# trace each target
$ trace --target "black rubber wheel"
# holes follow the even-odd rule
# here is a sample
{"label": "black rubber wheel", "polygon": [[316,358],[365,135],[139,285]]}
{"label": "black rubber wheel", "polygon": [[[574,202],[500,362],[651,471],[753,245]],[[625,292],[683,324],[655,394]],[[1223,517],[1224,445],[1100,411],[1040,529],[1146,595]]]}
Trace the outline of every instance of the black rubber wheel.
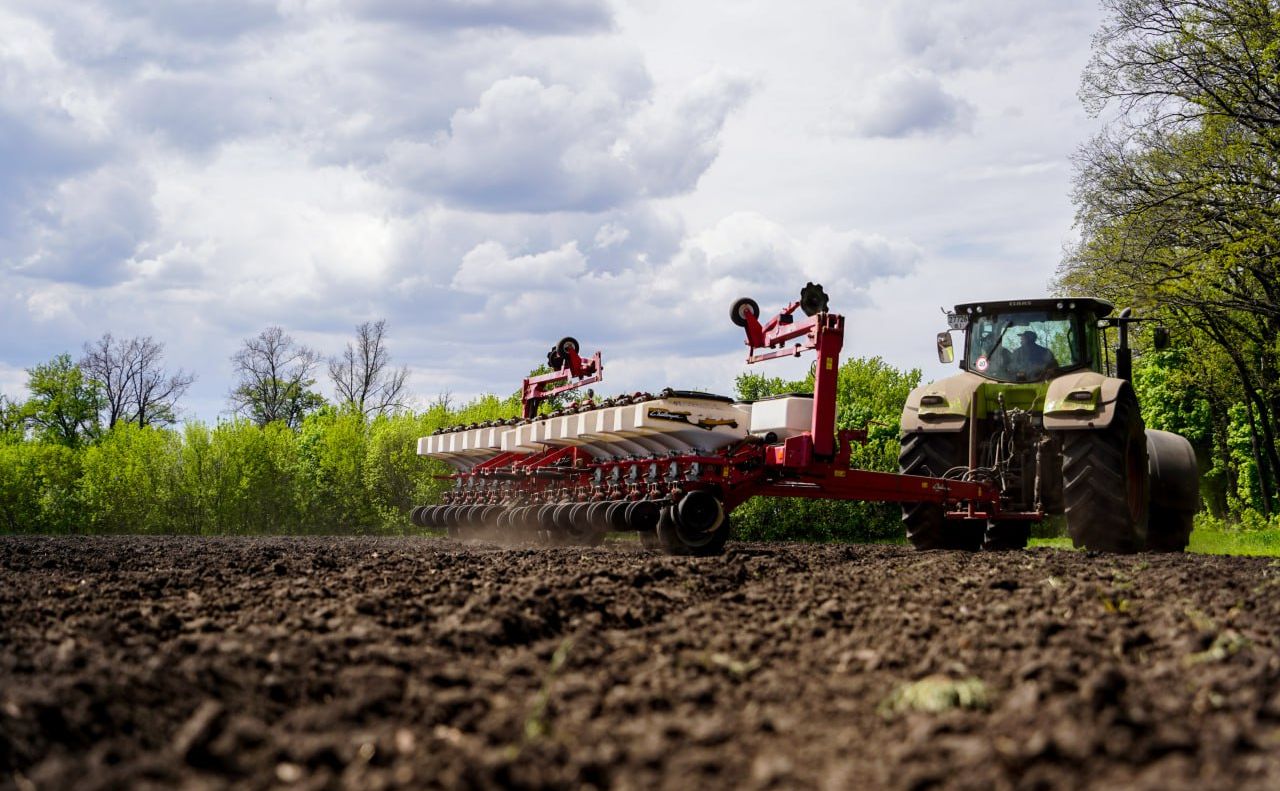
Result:
{"label": "black rubber wheel", "polygon": [[569,359],[569,351],[572,350],[575,354],[579,352],[580,348],[579,342],[574,337],[566,337],[557,342],[556,351],[561,358],[566,361]]}
{"label": "black rubber wheel", "polygon": [[[918,550],[953,550],[976,551],[982,547],[987,526],[985,520],[950,520],[945,517],[943,506],[931,503],[903,503],[902,518],[908,540]],[[941,478],[951,468],[966,464],[968,432],[961,431],[942,433],[906,433],[901,438],[899,461],[900,473]]]}
{"label": "black rubber wheel", "polygon": [[740,298],[734,302],[731,308],[731,320],[737,326],[742,327],[746,327],[748,323],[747,316],[748,314],[758,319],[760,312],[759,304],[754,300],[750,298]]}
{"label": "black rubber wheel", "polygon": [[1193,526],[1195,512],[1183,509],[1168,508],[1152,504],[1150,508],[1147,541],[1147,549],[1154,552],[1183,552],[1188,545]]}
{"label": "black rubber wheel", "polygon": [[695,491],[687,493],[674,508],[665,508],[657,527],[658,537],[664,549],[671,555],[711,556],[722,554],[730,529],[730,524],[722,504],[718,498],[706,491]]}
{"label": "black rubber wheel", "polygon": [[1031,522],[1023,520],[990,520],[987,524],[982,545],[983,551],[1005,551],[1020,550],[1025,548],[1031,534]]}
{"label": "black rubber wheel", "polygon": [[1100,429],[1063,431],[1063,487],[1068,532],[1075,546],[1103,552],[1130,553],[1141,551],[1146,545],[1149,506],[1147,448],[1142,419],[1133,393],[1127,389],[1122,390],[1115,405],[1115,413],[1109,425]]}
{"label": "black rubber wheel", "polygon": [[1194,516],[1200,509],[1199,485],[1200,475],[1194,449],[1184,437],[1168,432],[1148,429],[1146,433],[1148,458],[1150,505],[1147,538],[1147,549],[1158,552],[1181,552],[1186,549],[1193,528]]}

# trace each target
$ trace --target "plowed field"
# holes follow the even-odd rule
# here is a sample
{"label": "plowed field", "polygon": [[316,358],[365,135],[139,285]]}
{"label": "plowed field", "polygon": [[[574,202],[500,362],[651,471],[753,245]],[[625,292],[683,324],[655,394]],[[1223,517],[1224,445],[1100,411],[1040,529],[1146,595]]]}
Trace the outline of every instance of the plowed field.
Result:
{"label": "plowed field", "polygon": [[1197,556],[1104,556],[1044,549],[1003,554],[919,553],[896,546],[733,545],[721,559],[669,558],[624,541],[593,549],[504,548],[431,539],[0,538],[0,786],[11,788],[220,787],[372,788],[396,787],[833,788],[1280,788],[1280,568],[1272,560]]}

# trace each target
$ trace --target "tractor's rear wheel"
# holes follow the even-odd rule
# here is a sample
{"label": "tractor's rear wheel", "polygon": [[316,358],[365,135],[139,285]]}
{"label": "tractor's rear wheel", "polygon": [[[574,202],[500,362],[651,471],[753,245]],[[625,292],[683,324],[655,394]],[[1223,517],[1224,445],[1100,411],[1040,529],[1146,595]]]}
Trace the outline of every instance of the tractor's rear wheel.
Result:
{"label": "tractor's rear wheel", "polygon": [[1185,438],[1168,432],[1147,429],[1147,443],[1150,497],[1150,507],[1147,537],[1147,549],[1158,552],[1182,552],[1187,547],[1193,527],[1194,515],[1200,509],[1199,488],[1199,469],[1193,448]]}
{"label": "tractor's rear wheel", "polygon": [[1068,532],[1075,546],[1103,552],[1130,553],[1142,550],[1146,545],[1149,510],[1147,445],[1141,417],[1136,400],[1130,391],[1124,389],[1117,400],[1113,419],[1106,428],[1091,430],[1069,430],[1063,432],[1063,490]]}
{"label": "tractor's rear wheel", "polygon": [[[982,547],[987,523],[983,520],[950,520],[945,517],[943,506],[932,503],[904,503],[902,517],[908,539],[917,550],[943,549],[975,551]],[[900,473],[939,478],[954,467],[964,465],[966,457],[967,431],[941,433],[907,433],[901,437],[899,461]]]}

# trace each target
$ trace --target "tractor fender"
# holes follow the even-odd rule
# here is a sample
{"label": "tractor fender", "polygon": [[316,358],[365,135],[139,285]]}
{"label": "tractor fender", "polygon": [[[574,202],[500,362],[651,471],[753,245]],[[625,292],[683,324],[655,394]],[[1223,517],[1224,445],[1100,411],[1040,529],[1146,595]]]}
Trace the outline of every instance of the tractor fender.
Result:
{"label": "tractor fender", "polygon": [[1104,428],[1110,424],[1116,412],[1116,403],[1121,394],[1131,390],[1130,384],[1122,379],[1111,377],[1092,371],[1083,371],[1065,375],[1051,381],[1046,394],[1043,421],[1045,430],[1084,430]]}
{"label": "tractor fender", "polygon": [[1150,502],[1155,506],[1174,511],[1189,512],[1198,511],[1200,506],[1199,489],[1199,469],[1193,448],[1190,442],[1180,435],[1160,430],[1146,429],[1150,490]]}
{"label": "tractor fender", "polygon": [[963,372],[957,375],[923,385],[912,390],[905,403],[901,421],[901,432],[908,433],[959,432],[966,428],[974,396],[980,386],[987,380],[968,372]]}

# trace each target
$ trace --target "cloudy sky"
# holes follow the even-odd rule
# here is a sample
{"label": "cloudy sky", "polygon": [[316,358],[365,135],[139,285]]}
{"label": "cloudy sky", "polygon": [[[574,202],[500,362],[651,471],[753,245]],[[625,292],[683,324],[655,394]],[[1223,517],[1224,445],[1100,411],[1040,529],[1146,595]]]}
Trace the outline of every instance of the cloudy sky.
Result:
{"label": "cloudy sky", "polygon": [[[821,282],[848,320],[846,355],[873,356],[938,377],[932,337],[944,324],[939,307],[970,299],[1043,295],[1072,232],[1069,156],[1097,127],[1075,95],[1100,13],[1091,0],[808,0],[802,3],[572,0],[6,0],[0,17],[0,393],[21,395],[27,367],[102,335],[151,335],[166,344],[168,362],[198,374],[183,407],[187,417],[214,420],[227,409],[231,356],[243,339],[274,323],[325,354],[337,354],[359,322],[386,317],[392,355],[412,369],[411,388],[421,397],[512,391],[558,338],[571,334],[606,356],[605,393],[670,386],[730,391],[745,352],[727,309],[744,294],[776,311],[808,281]],[[788,360],[765,368],[773,375],[799,374],[803,364]]]}

